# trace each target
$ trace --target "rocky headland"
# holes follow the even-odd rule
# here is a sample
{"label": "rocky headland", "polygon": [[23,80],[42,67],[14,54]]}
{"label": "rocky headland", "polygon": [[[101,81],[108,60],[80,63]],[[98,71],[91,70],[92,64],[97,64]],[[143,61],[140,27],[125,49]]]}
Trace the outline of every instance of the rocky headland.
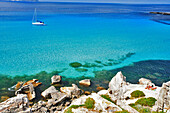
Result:
{"label": "rocky headland", "polygon": [[[161,87],[157,86],[150,80],[145,78],[140,78],[137,84],[133,84],[126,81],[126,77],[119,71],[115,76],[113,76],[111,80],[108,84],[108,89],[103,89],[105,88],[100,87],[98,92],[91,92],[83,90],[77,86],[80,85],[90,88],[93,81],[89,79],[83,79],[79,81],[79,84],[72,84],[72,86],[60,86],[62,81],[62,77],[58,75],[51,76],[51,86],[45,90],[41,92],[38,91],[37,88],[46,83],[42,83],[36,79],[31,80],[26,82],[18,82],[14,87],[16,96],[9,98],[4,101],[0,103],[0,112],[5,113],[33,113],[31,112],[40,113],[156,113],[161,112],[161,113],[165,112],[170,113],[170,81],[163,83]],[[37,102],[33,101],[33,100],[41,95],[41,98]],[[56,86],[59,87],[57,90]]]}
{"label": "rocky headland", "polygon": [[170,15],[170,12],[149,12],[152,14],[159,14],[166,15]]}

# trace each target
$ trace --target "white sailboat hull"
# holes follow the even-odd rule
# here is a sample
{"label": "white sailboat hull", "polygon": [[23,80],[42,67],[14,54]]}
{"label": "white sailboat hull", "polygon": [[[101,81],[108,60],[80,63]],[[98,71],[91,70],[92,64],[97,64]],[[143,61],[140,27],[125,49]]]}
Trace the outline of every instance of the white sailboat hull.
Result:
{"label": "white sailboat hull", "polygon": [[44,23],[36,22],[32,22],[32,25],[46,25]]}

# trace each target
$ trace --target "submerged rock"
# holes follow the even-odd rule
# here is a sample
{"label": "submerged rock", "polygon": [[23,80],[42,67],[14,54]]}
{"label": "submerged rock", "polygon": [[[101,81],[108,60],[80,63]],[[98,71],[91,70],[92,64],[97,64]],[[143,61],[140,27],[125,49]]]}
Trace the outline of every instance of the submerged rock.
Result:
{"label": "submerged rock", "polygon": [[155,106],[153,107],[153,111],[161,111],[165,109],[170,109],[170,80],[169,82],[163,83],[161,89],[159,93],[159,95],[156,102]]}
{"label": "submerged rock", "polygon": [[123,100],[124,99],[124,95],[127,89],[126,88],[126,77],[124,76],[123,75],[121,72],[118,72],[112,79],[109,84],[109,89],[108,89],[110,94],[114,97],[112,98],[114,101],[117,100]]}
{"label": "submerged rock", "polygon": [[13,113],[17,113],[21,112],[30,113],[29,102],[29,101],[26,94],[18,94],[17,96],[10,98],[5,101],[1,103],[0,104],[0,112],[6,113],[10,113],[8,112]]}
{"label": "submerged rock", "polygon": [[86,79],[79,81],[79,83],[80,85],[89,86],[91,85],[91,83],[90,79]]}
{"label": "submerged rock", "polygon": [[10,98],[7,96],[1,96],[1,100],[0,101],[4,101]]}
{"label": "submerged rock", "polygon": [[52,84],[60,83],[62,79],[62,77],[58,75],[55,75],[51,77],[51,80]]}

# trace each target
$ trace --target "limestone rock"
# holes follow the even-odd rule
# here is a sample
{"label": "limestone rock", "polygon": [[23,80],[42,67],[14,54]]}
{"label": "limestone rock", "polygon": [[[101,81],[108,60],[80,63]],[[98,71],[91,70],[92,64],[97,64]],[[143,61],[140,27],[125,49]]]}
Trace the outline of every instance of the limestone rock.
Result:
{"label": "limestone rock", "polygon": [[24,82],[18,82],[16,85],[15,90],[17,90],[22,87],[23,83]]}
{"label": "limestone rock", "polygon": [[166,109],[170,109],[170,80],[169,82],[163,83],[163,84],[159,93],[159,95],[156,102],[155,106],[153,107],[153,111],[160,111]]}
{"label": "limestone rock", "polygon": [[3,113],[9,112],[13,113],[26,112],[30,112],[29,103],[29,101],[26,94],[18,94],[17,96],[10,98],[5,101],[1,103],[0,104],[0,112],[5,112]]}
{"label": "limestone rock", "polygon": [[90,79],[86,79],[79,81],[79,83],[80,85],[89,86],[91,85],[91,83]]}
{"label": "limestone rock", "polygon": [[44,98],[48,98],[49,97],[51,93],[55,93],[58,92],[54,86],[52,86],[50,87],[41,93],[41,94]]}
{"label": "limestone rock", "polygon": [[59,92],[54,94],[57,95],[56,98],[49,99],[48,102],[49,107],[50,106],[55,105],[64,101],[67,97],[68,96],[63,93]]}
{"label": "limestone rock", "polygon": [[100,87],[100,86],[95,89],[99,91],[101,90],[105,90],[105,88],[104,87]]}
{"label": "limestone rock", "polygon": [[30,100],[34,99],[36,95],[34,89],[34,87],[32,83],[31,83],[27,85],[23,85],[20,89],[15,92],[16,95],[21,94],[27,94],[28,99]]}
{"label": "limestone rock", "polygon": [[111,93],[114,97],[113,101],[114,99],[114,101],[117,100],[123,100],[124,98],[124,94],[126,91],[126,77],[124,76],[123,75],[121,72],[118,72],[112,79],[109,84],[109,89],[110,95]]}
{"label": "limestone rock", "polygon": [[72,87],[61,87],[60,90],[61,92],[66,94],[71,97],[78,97],[82,94],[82,90],[77,87],[77,85],[73,84],[72,83]]}
{"label": "limestone rock", "polygon": [[94,107],[93,109],[88,109],[85,107],[81,107],[75,108],[77,109],[72,108],[72,112],[75,113],[100,113],[98,112],[107,113],[114,113],[116,111],[122,111],[122,109],[113,103],[103,98],[99,95],[95,93],[91,93],[93,94],[86,96],[84,95],[77,99],[73,100],[69,107],[65,108],[63,112],[64,112],[72,105],[81,105],[85,104],[86,99],[90,97],[91,98],[93,98],[95,102]]}
{"label": "limestone rock", "polygon": [[52,84],[60,83],[62,79],[62,77],[58,75],[55,75],[51,77]]}
{"label": "limestone rock", "polygon": [[140,78],[139,80],[139,84],[144,85],[149,85],[154,87],[156,85],[152,83],[151,80],[144,78]]}
{"label": "limestone rock", "polygon": [[57,89],[53,86],[50,87],[40,94],[45,98],[48,98],[49,99],[48,102],[49,107],[50,106],[55,105],[59,103],[60,103],[67,98],[67,95],[63,93],[59,92],[61,91],[55,90]]}
{"label": "limestone rock", "polygon": [[127,104],[120,100],[117,101],[117,105],[118,105],[122,108],[126,110],[131,113],[139,113],[139,112]]}
{"label": "limestone rock", "polygon": [[86,95],[90,95],[92,93],[88,91],[85,91],[84,94]]}
{"label": "limestone rock", "polygon": [[47,109],[48,111],[47,107],[44,107],[48,104],[47,103],[43,101],[39,101],[39,102],[34,104],[31,109],[32,112],[37,113],[47,113]]}
{"label": "limestone rock", "polygon": [[36,87],[42,84],[42,83],[37,80],[39,79],[32,79],[34,80],[30,80],[23,84],[23,86],[31,84],[35,87]]}

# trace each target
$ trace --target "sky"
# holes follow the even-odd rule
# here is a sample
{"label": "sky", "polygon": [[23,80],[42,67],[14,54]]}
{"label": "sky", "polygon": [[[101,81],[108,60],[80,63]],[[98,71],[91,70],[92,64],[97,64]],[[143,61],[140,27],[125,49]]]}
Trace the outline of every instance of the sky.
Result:
{"label": "sky", "polygon": [[40,0],[38,1],[47,2],[81,2],[96,3],[132,3],[136,4],[140,3],[145,4],[170,4],[170,0]]}

